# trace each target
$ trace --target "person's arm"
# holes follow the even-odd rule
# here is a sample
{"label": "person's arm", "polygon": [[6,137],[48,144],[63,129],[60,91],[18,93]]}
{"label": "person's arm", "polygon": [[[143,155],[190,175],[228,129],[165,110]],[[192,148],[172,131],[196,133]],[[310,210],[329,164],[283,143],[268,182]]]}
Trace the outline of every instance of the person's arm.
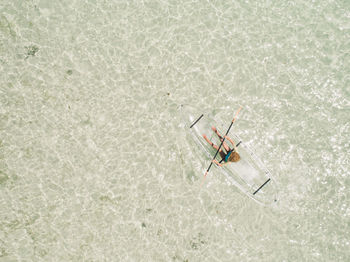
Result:
{"label": "person's arm", "polygon": [[237,151],[236,148],[236,146],[234,142],[230,137],[226,136],[224,137],[232,144],[235,151]]}
{"label": "person's arm", "polygon": [[212,162],[221,167],[227,163],[221,164],[216,160],[214,159]]}

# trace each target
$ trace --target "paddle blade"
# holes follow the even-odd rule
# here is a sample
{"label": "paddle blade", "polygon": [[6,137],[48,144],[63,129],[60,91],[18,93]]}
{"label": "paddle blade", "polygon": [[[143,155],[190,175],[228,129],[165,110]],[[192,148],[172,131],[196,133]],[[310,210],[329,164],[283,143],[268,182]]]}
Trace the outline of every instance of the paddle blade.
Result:
{"label": "paddle blade", "polygon": [[240,106],[240,107],[236,113],[232,121],[233,122],[234,122],[242,108],[242,106]]}

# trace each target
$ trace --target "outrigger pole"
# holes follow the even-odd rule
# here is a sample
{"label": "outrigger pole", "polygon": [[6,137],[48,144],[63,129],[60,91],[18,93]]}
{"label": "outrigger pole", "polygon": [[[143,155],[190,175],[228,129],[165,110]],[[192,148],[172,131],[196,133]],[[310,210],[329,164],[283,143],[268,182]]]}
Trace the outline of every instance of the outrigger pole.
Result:
{"label": "outrigger pole", "polygon": [[252,194],[254,195],[263,187],[272,179],[268,178],[254,193]]}
{"label": "outrigger pole", "polygon": [[204,115],[203,114],[189,127],[192,128]]}
{"label": "outrigger pole", "polygon": [[234,122],[235,121],[238,114],[242,108],[242,106],[241,106],[236,113],[227,131],[225,136],[223,137],[222,141],[212,160],[204,176],[205,179],[207,175],[219,151],[225,140],[225,137],[226,136],[227,136]]}

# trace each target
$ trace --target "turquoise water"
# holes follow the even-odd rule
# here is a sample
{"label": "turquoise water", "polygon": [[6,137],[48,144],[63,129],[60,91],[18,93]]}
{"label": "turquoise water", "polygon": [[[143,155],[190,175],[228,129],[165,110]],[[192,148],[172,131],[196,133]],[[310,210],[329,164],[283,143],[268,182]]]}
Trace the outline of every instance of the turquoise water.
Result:
{"label": "turquoise water", "polygon": [[[191,1],[1,1],[0,9],[0,261],[347,261],[350,256],[349,155],[350,123],[350,2],[346,1]],[[209,108],[219,112],[223,121],[229,121],[239,106],[244,106],[233,128],[253,147],[274,176],[280,194],[276,206],[261,206],[227,182],[216,168],[211,171],[202,187],[202,177],[207,166],[200,166],[183,128],[178,108],[179,104],[190,104],[198,108]]]}

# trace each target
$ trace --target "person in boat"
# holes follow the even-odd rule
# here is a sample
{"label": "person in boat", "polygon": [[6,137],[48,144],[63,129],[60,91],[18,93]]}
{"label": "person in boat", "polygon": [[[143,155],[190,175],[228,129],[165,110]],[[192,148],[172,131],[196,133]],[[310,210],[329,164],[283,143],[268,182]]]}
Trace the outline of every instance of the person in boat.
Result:
{"label": "person in boat", "polygon": [[[225,148],[226,154],[220,147],[220,149],[219,153],[225,163],[224,164],[227,164],[231,162],[236,162],[240,160],[240,155],[238,154],[236,146],[233,140],[227,136],[224,136],[226,140],[227,140],[232,144],[233,148],[231,149],[224,140],[223,145],[224,150]],[[219,147],[209,140],[205,134],[203,134],[203,138],[215,149],[218,150]],[[222,143],[223,139],[223,138],[219,133],[215,127],[212,127],[212,129],[216,134],[219,138]],[[215,159],[212,161],[219,166],[222,166],[223,164],[221,164]]]}

